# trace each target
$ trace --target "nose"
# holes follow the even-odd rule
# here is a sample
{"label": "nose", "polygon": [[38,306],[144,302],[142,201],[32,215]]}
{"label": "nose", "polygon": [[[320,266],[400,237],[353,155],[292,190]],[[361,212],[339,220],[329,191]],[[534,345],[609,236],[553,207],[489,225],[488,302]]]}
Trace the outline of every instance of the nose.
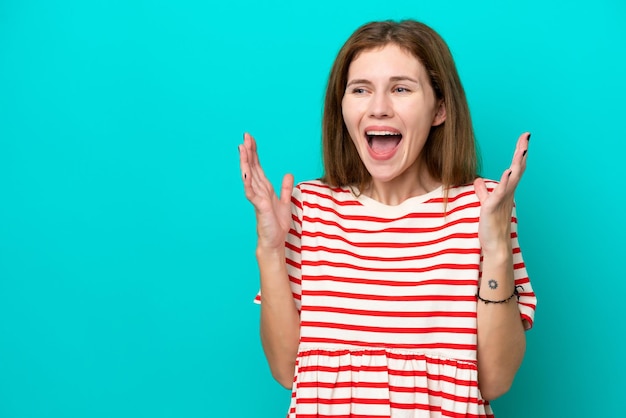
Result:
{"label": "nose", "polygon": [[369,113],[371,117],[378,118],[387,118],[393,116],[393,107],[391,102],[391,98],[385,93],[376,93],[372,95],[370,100]]}

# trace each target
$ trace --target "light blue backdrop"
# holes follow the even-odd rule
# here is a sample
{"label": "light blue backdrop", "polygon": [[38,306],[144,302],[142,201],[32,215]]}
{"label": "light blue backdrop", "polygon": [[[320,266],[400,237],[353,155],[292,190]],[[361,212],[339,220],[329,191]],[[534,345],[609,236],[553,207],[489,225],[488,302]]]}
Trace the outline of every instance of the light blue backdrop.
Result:
{"label": "light blue backdrop", "polygon": [[429,23],[445,37],[454,54],[467,92],[484,160],[484,175],[497,178],[507,166],[518,134],[532,131],[528,170],[517,195],[521,242],[539,301],[535,328],[528,333],[528,353],[511,392],[494,403],[499,417],[568,417],[619,416],[626,412],[624,350],[617,340],[624,334],[624,244],[625,96],[626,8],[620,0],[485,2],[449,1],[337,1],[293,2],[172,0],[168,1],[113,0],[67,1],[1,0],[0,5],[0,418],[283,417],[290,395],[270,378],[258,338],[258,308],[251,303],[258,285],[253,211],[242,195],[236,147],[244,130],[256,135],[268,175],[276,185],[287,170],[300,181],[320,175],[320,121],[323,90],[330,65],[340,45],[356,27],[370,20],[411,17]]}

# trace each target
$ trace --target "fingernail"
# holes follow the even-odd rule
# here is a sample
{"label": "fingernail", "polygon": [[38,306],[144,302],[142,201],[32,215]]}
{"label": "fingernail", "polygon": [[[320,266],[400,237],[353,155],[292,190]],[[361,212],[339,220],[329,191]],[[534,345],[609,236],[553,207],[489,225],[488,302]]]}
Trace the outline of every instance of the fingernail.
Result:
{"label": "fingernail", "polygon": [[248,174],[244,173],[244,179],[247,179],[247,175]]}
{"label": "fingernail", "polygon": [[526,156],[527,150],[524,150],[523,153],[522,157],[523,156],[524,158],[525,154]]}
{"label": "fingernail", "polygon": [[531,135],[529,132],[527,139],[527,141],[529,141],[531,136]]}
{"label": "fingernail", "polygon": [[508,177],[510,177],[512,173],[512,172],[511,170],[508,174]]}

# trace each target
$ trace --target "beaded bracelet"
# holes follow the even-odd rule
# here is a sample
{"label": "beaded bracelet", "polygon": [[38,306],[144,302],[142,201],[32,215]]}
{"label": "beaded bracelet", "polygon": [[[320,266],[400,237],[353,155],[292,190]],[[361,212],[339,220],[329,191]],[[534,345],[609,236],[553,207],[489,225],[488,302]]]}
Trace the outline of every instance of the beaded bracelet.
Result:
{"label": "beaded bracelet", "polygon": [[519,293],[517,289],[519,287],[523,290],[522,286],[515,286],[514,290],[512,294],[512,295],[505,299],[501,300],[497,300],[497,301],[485,299],[480,296],[480,287],[477,291],[476,297],[481,301],[487,304],[491,303],[496,304],[500,304],[505,303],[512,299],[513,297],[517,297],[519,301]]}

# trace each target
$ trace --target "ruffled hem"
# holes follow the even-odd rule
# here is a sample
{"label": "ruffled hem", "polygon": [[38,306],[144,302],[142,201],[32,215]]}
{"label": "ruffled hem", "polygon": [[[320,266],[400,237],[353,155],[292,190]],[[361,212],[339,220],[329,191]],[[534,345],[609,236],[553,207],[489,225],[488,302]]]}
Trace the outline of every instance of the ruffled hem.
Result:
{"label": "ruffled hem", "polygon": [[298,355],[289,418],[365,417],[412,418],[463,417],[471,418],[494,417],[490,406],[481,396],[478,388],[477,367],[475,361],[457,360],[441,356],[394,349],[314,349],[302,349]]}

